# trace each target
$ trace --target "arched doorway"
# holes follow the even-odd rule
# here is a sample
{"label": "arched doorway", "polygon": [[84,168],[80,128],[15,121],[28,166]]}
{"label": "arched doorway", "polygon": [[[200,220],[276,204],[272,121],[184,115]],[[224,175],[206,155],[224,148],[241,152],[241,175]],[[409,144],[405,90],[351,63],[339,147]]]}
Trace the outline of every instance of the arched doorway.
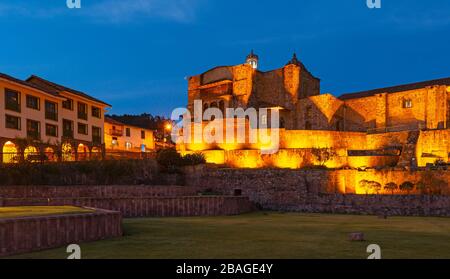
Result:
{"label": "arched doorway", "polygon": [[40,161],[39,160],[40,155],[39,157],[38,149],[34,146],[27,146],[24,150],[24,157],[25,161],[34,162]]}
{"label": "arched doorway", "polygon": [[91,153],[91,159],[98,160],[100,160],[102,157],[102,151],[100,147],[93,147]]}
{"label": "arched doorway", "polygon": [[10,141],[7,141],[3,146],[2,151],[3,159],[3,163],[14,163],[19,161],[19,156],[18,149],[14,143]]}
{"label": "arched doorway", "polygon": [[88,159],[89,151],[88,147],[85,145],[81,143],[80,143],[77,148],[77,152],[78,158],[79,161],[83,161]]}
{"label": "arched doorway", "polygon": [[48,162],[56,162],[57,160],[57,155],[56,157],[55,152],[53,148],[51,147],[47,147],[46,149],[45,147],[44,153],[46,157]]}
{"label": "arched doorway", "polygon": [[69,143],[64,143],[62,146],[62,160],[65,161],[75,161],[74,151],[71,144]]}

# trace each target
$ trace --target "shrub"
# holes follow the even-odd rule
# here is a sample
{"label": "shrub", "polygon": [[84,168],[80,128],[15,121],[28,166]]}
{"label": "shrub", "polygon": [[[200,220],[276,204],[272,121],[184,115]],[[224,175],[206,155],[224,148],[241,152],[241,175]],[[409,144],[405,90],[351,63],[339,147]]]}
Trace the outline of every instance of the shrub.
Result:
{"label": "shrub", "polygon": [[398,185],[397,184],[393,182],[391,182],[387,183],[384,187],[384,190],[387,191],[391,191],[392,194],[394,194],[394,191],[398,189]]}
{"label": "shrub", "polygon": [[321,166],[323,166],[330,160],[331,160],[337,155],[335,151],[331,148],[314,148],[313,150],[312,148],[312,153],[315,157],[318,162],[319,162]]}
{"label": "shrub", "polygon": [[375,181],[370,181],[369,184],[370,184],[370,188],[378,194],[380,193],[378,192],[382,189],[382,185],[379,183]]}
{"label": "shrub", "polygon": [[411,191],[414,190],[414,184],[411,182],[407,181],[403,183],[399,186],[399,189],[402,191],[406,191],[408,195]]}
{"label": "shrub", "polygon": [[361,188],[365,190],[366,194],[368,194],[370,189],[370,181],[366,180],[361,180],[359,183],[359,185]]}
{"label": "shrub", "polygon": [[157,162],[162,166],[166,168],[172,168],[180,166],[184,163],[183,162],[181,155],[174,149],[163,149],[158,152],[157,157]]}
{"label": "shrub", "polygon": [[38,164],[27,163],[13,164],[0,164],[0,185],[54,185],[58,186],[69,185],[103,185],[114,184],[119,185],[150,184],[156,176],[158,169],[155,160],[122,160],[100,161],[66,162]]}
{"label": "shrub", "polygon": [[197,165],[204,164],[206,163],[206,159],[204,154],[202,153],[195,153],[191,154],[188,154],[182,157],[183,164],[187,166],[193,166]]}

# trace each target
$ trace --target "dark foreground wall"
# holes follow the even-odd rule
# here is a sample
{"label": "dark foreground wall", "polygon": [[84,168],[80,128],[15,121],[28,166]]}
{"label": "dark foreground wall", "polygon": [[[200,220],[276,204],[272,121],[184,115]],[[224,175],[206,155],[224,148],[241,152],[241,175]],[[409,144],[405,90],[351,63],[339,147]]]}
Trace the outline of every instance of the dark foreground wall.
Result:
{"label": "dark foreground wall", "polygon": [[[308,212],[321,212],[359,214],[377,214],[386,213],[392,215],[431,216],[450,216],[450,196],[404,195],[368,195],[340,194],[337,189],[330,189],[328,183],[330,176],[334,179],[339,179],[335,173],[322,170],[297,170],[263,169],[256,170],[246,169],[211,169],[202,173],[200,177],[195,180],[197,185],[227,195],[232,194],[237,189],[242,190],[242,195],[247,196],[261,208],[268,210],[274,210]],[[340,178],[345,180],[345,175]],[[192,178],[186,181],[194,181]]]}
{"label": "dark foreground wall", "polygon": [[172,186],[148,186],[126,185],[109,186],[97,185],[77,185],[73,186],[0,186],[0,198],[83,198],[120,198],[143,197],[168,197],[189,196],[196,195],[199,189],[198,187]]}
{"label": "dark foreground wall", "polygon": [[82,242],[99,240],[114,237],[122,236],[122,218],[120,213],[111,211],[102,210],[98,210],[92,213],[65,215],[59,215],[40,217],[28,217],[22,218],[0,219],[0,256],[4,256],[41,250],[59,247],[70,244],[78,244]]}
{"label": "dark foreground wall", "polygon": [[43,206],[50,205],[54,206],[65,205],[83,206],[99,208],[118,211],[126,218],[137,217],[173,217],[196,216],[209,216],[236,215],[249,212],[254,210],[253,203],[249,201],[248,197],[218,196],[187,196],[185,197],[156,197],[140,198],[136,197],[132,198],[52,198],[48,199],[44,198],[11,198],[0,200],[0,205],[7,206]]}
{"label": "dark foreground wall", "polygon": [[247,197],[219,196],[199,196],[198,193],[201,189],[195,186],[98,186],[0,186],[0,206],[30,206],[65,205],[84,206],[118,211],[122,213],[123,217],[158,217],[235,215],[245,213],[253,210],[253,205]]}

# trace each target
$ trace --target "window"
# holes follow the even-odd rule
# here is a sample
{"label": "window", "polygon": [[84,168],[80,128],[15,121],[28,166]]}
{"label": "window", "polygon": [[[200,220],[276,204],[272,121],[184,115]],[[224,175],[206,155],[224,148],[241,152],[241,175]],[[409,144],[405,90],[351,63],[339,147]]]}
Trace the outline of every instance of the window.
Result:
{"label": "window", "polygon": [[46,124],[46,135],[49,136],[53,137],[57,137],[58,131],[58,127],[55,125],[50,124]]}
{"label": "window", "polygon": [[146,135],[145,136],[145,132],[143,129],[141,132],[141,139],[145,139]]}
{"label": "window", "polygon": [[407,99],[403,101],[403,108],[412,108],[413,104],[412,105],[412,101],[411,99]]}
{"label": "window", "polygon": [[91,110],[92,114],[92,116],[96,118],[100,118],[101,120],[101,109],[97,107],[92,106]]}
{"label": "window", "polygon": [[78,118],[80,119],[87,120],[87,104],[79,102],[78,103]]}
{"label": "window", "polygon": [[73,100],[68,98],[67,100],[66,98],[66,100],[62,102],[62,106],[64,109],[73,110]]}
{"label": "window", "polygon": [[12,116],[8,115],[6,115],[5,120],[5,124],[6,128],[18,130],[21,130],[21,121],[19,117]]}
{"label": "window", "polygon": [[35,109],[36,110],[40,110],[40,99],[37,97],[31,95],[27,95],[26,98],[26,102],[27,108]]}
{"label": "window", "polygon": [[132,143],[128,142],[125,143],[125,148],[128,150],[132,149]]}
{"label": "window", "polygon": [[130,137],[131,135],[131,133],[130,128],[126,128],[126,137]]}
{"label": "window", "polygon": [[78,124],[78,134],[87,135],[88,133],[88,126],[87,124],[79,123]]}
{"label": "window", "polygon": [[40,122],[32,120],[27,119],[27,137],[33,139],[40,139]]}
{"label": "window", "polygon": [[101,128],[93,126],[92,129],[92,139],[93,143],[97,144],[101,144],[102,142],[102,138],[101,134],[102,132]]}
{"label": "window", "polygon": [[53,102],[47,101],[45,101],[45,115],[46,119],[57,121],[58,121],[58,117],[57,104]]}
{"label": "window", "polygon": [[111,146],[118,146],[118,141],[117,137],[113,137],[112,140],[111,144],[113,145]]}
{"label": "window", "polygon": [[73,130],[74,128],[73,121],[68,120],[64,119],[63,120],[63,137],[69,138],[73,138]]}
{"label": "window", "polygon": [[20,112],[21,111],[20,106],[20,92],[8,89],[5,89],[5,109],[13,111]]}

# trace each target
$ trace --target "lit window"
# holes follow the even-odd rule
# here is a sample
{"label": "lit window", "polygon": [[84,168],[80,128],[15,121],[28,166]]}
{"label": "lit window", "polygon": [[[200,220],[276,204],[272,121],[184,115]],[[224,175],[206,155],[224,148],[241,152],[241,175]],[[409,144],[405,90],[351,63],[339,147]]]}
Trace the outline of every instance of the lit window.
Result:
{"label": "lit window", "polygon": [[406,108],[412,108],[413,104],[412,105],[412,100],[408,99],[409,100],[404,100],[403,107]]}
{"label": "lit window", "polygon": [[125,144],[125,148],[128,150],[132,148],[132,144],[130,142],[126,142]]}

